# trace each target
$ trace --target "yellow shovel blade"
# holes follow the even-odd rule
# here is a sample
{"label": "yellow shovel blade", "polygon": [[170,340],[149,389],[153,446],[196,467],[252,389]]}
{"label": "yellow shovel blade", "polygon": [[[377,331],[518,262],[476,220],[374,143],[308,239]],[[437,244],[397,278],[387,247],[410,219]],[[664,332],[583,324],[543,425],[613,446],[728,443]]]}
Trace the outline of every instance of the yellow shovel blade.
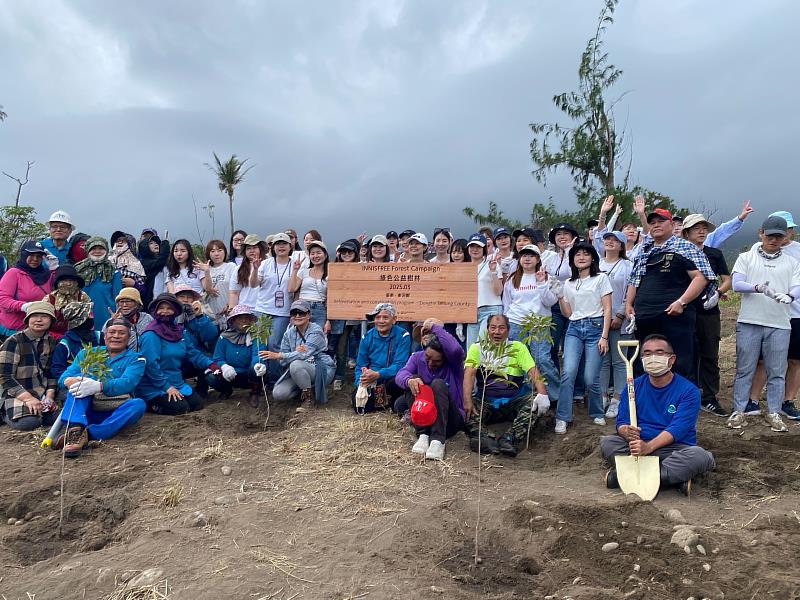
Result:
{"label": "yellow shovel blade", "polygon": [[658,493],[660,485],[660,477],[659,458],[655,456],[616,456],[617,479],[620,487],[625,494],[635,494],[645,501],[652,501]]}

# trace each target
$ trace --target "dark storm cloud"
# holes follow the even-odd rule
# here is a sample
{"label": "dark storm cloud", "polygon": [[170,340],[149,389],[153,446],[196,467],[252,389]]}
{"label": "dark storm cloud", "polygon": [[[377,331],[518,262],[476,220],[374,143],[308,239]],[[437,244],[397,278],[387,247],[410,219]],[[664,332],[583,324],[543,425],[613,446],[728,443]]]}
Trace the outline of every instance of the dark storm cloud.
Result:
{"label": "dark storm cloud", "polygon": [[[525,219],[531,202],[552,199],[568,208],[573,202],[568,179],[555,176],[546,190],[531,178],[528,122],[557,118],[551,95],[575,87],[578,55],[594,29],[598,2],[273,2],[203,3],[11,2],[0,2],[0,100],[10,117],[0,128],[0,168],[13,172],[24,168],[25,159],[38,161],[22,197],[45,216],[58,207],[70,209],[81,229],[104,232],[153,224],[196,238],[192,202],[216,205],[218,236],[227,221],[227,205],[205,165],[214,150],[224,158],[234,152],[256,164],[236,193],[237,223],[262,235],[291,225],[300,230],[316,226],[334,241],[365,230],[450,225],[465,234],[472,227],[459,212],[465,204],[483,208],[492,199],[508,214]],[[790,63],[792,31],[800,10],[791,2],[623,2],[607,38],[612,60],[626,71],[618,92],[629,91],[617,114],[631,133],[634,181],[673,196],[682,204],[716,206],[720,218],[734,214],[744,197],[753,200],[761,214],[790,206],[793,148],[800,126],[793,104],[797,85]],[[0,192],[12,200],[15,188],[5,177]],[[200,226],[208,240],[212,226],[201,210]]]}

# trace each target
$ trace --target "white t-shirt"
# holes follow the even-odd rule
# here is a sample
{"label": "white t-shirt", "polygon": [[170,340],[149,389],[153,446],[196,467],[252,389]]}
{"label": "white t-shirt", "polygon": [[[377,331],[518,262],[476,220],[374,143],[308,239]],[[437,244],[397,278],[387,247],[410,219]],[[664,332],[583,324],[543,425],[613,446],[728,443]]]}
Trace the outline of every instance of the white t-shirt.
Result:
{"label": "white t-shirt", "polygon": [[613,290],[612,299],[612,317],[617,314],[624,313],[624,301],[627,290],[627,286],[633,264],[630,260],[622,259],[608,263],[603,257],[599,264],[600,270],[608,276]]}
{"label": "white t-shirt", "polygon": [[543,256],[543,265],[547,273],[563,282],[567,281],[571,276],[571,268],[569,262],[568,249],[562,256],[555,252],[545,258]]}
{"label": "white t-shirt", "polygon": [[297,298],[313,302],[326,302],[327,296],[327,288],[328,284],[327,279],[315,279],[310,274],[310,268],[302,268],[298,271],[297,276],[301,281],[301,286],[297,294]]}
{"label": "white t-shirt", "polygon": [[301,263],[300,268],[308,268],[310,265],[310,259],[308,255],[305,251],[301,250],[294,250],[291,254],[291,261],[292,265],[296,260],[301,259]]}
{"label": "white t-shirt", "polygon": [[520,324],[527,315],[533,313],[543,316],[551,316],[551,306],[556,302],[557,298],[550,289],[548,282],[538,283],[534,274],[523,274],[518,288],[514,288],[511,277],[506,281],[503,291],[503,312],[512,323]]}
{"label": "white t-shirt", "polygon": [[276,316],[289,316],[292,296],[288,290],[288,283],[291,272],[292,264],[291,259],[285,264],[280,264],[273,258],[269,258],[260,265],[258,272],[260,284],[255,311]]}
{"label": "white t-shirt", "polygon": [[[793,241],[782,248],[782,252],[800,262],[800,243]],[[797,298],[790,306],[790,319],[800,318],[800,298]]]}
{"label": "white t-shirt", "polygon": [[254,309],[257,304],[260,287],[250,287],[249,285],[241,286],[238,282],[238,274],[236,271],[230,280],[229,287],[230,291],[239,293],[238,304],[242,304]]}
{"label": "white t-shirt", "polygon": [[429,261],[426,262],[433,263],[445,264],[451,262],[449,256],[448,256],[446,260],[440,261],[438,259],[435,255],[431,258],[427,260]]}
{"label": "white t-shirt", "polygon": [[489,260],[486,258],[478,264],[477,270],[478,286],[478,297],[477,306],[498,306],[502,305],[502,300],[500,295],[495,293],[493,287],[493,282],[497,279],[502,279],[502,273],[499,263],[493,273],[489,267]]}
{"label": "white t-shirt", "polygon": [[173,290],[179,285],[188,285],[199,294],[204,293],[202,281],[206,274],[202,271],[194,268],[190,274],[186,267],[181,268],[179,274],[175,277],[171,277],[166,267],[165,266],[162,272],[164,276],[165,285],[169,282],[171,282],[173,286]]}
{"label": "white t-shirt", "polygon": [[236,278],[236,263],[226,262],[218,266],[211,266],[209,274],[211,280],[212,286],[219,294],[215,297],[208,294],[205,302],[214,318],[217,322],[224,322],[225,318],[222,314],[225,310],[228,304],[231,279]]}
{"label": "white t-shirt", "polygon": [[[769,287],[776,292],[788,293],[791,288],[800,284],[800,263],[787,254],[782,254],[778,258],[770,260],[759,255],[760,244],[756,244],[751,250],[739,255],[731,272],[743,274],[747,282],[754,284],[769,282]],[[778,302],[760,293],[743,293],[737,322],[759,325],[779,329],[790,329],[789,306]]]}
{"label": "white t-shirt", "polygon": [[601,273],[596,276],[573,281],[567,280],[564,285],[564,297],[572,309],[572,313],[569,319],[575,321],[586,318],[603,317],[602,297],[614,293],[608,277],[605,273]]}

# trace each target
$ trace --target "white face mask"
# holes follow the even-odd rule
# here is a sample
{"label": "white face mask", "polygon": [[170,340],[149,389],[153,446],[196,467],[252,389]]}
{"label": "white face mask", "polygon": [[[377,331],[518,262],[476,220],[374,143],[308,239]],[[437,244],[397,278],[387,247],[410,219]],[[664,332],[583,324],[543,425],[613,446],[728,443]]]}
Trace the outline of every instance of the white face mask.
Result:
{"label": "white face mask", "polygon": [[643,370],[650,375],[658,377],[667,373],[670,369],[669,363],[670,357],[669,355],[659,356],[654,355],[650,356],[642,357]]}

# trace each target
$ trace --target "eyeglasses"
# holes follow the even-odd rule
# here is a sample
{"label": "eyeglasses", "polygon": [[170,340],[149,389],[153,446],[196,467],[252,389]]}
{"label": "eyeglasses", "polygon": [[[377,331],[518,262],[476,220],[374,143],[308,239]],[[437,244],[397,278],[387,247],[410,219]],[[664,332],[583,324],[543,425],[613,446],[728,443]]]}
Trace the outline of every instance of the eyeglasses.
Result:
{"label": "eyeglasses", "polygon": [[51,223],[49,227],[49,229],[54,230],[66,230],[70,229],[70,226],[65,224],[59,223]]}
{"label": "eyeglasses", "polygon": [[665,356],[671,356],[674,354],[669,351],[659,349],[654,351],[643,351],[642,354],[643,357],[660,356],[658,357]]}

